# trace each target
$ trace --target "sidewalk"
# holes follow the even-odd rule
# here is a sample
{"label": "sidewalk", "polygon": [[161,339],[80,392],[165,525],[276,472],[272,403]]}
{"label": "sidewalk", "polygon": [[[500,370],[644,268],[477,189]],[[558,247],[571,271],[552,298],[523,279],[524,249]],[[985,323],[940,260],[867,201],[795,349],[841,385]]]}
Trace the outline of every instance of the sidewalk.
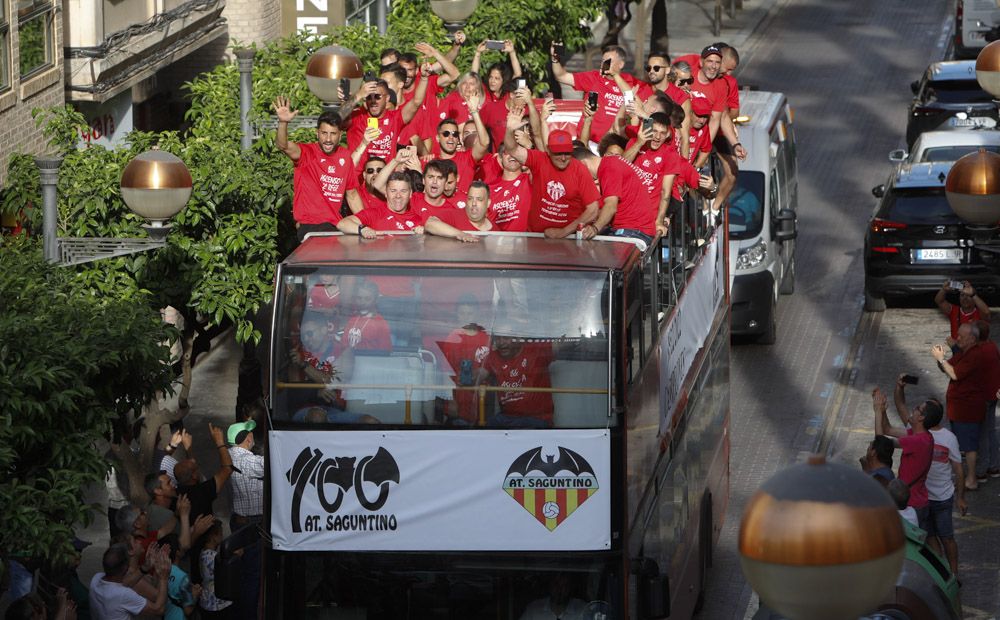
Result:
{"label": "sidewalk", "polygon": [[[716,0],[667,0],[669,43],[668,52],[672,59],[688,53],[696,53],[712,42],[723,41],[735,47],[741,56],[741,64],[735,75],[749,63],[755,47],[754,35],[775,9],[779,10],[789,0],[743,0],[743,9],[735,11],[731,18],[726,10],[732,0],[722,0],[723,9],[722,28],[719,36],[715,36],[712,29]],[[627,50],[630,57],[625,69],[637,77],[644,78],[643,64],[649,49],[649,26],[651,19],[651,2],[647,0],[637,5],[632,5],[632,19],[622,32],[619,43]],[[567,63],[567,68],[571,71],[597,70],[601,54],[599,47],[593,46],[584,53],[575,54]],[[594,41],[599,43],[606,32],[606,22],[603,17],[594,27]],[[569,89],[564,89],[564,98],[579,98],[581,94]]]}

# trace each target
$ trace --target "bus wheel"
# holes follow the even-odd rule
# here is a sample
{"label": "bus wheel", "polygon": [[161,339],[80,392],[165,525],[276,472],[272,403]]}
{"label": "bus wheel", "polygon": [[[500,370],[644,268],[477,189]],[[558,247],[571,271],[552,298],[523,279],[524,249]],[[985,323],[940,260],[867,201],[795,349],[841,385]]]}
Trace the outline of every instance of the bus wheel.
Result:
{"label": "bus wheel", "polygon": [[866,284],[865,289],[865,295],[864,310],[871,312],[882,312],[886,310],[886,301],[884,297],[877,297],[870,293]]}
{"label": "bus wheel", "polygon": [[779,289],[780,294],[785,295],[790,295],[794,293],[795,289],[795,260],[793,255],[788,269],[785,273]]}

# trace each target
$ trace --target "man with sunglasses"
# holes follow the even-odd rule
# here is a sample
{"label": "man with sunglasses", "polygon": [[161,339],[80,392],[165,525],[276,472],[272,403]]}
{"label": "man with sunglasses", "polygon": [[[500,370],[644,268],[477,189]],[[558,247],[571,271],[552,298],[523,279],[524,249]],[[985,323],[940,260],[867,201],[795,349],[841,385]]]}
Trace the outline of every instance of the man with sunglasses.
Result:
{"label": "man with sunglasses", "polygon": [[655,92],[663,93],[671,101],[681,107],[684,113],[684,120],[679,130],[679,138],[677,142],[680,153],[687,158],[688,154],[687,139],[690,135],[691,96],[673,82],[671,78],[673,74],[670,58],[666,53],[652,51],[647,58],[645,69],[647,77],[647,82]]}
{"label": "man with sunglasses", "polygon": [[353,110],[347,120],[347,135],[348,151],[354,151],[364,140],[364,135],[371,122],[379,128],[379,137],[369,144],[360,158],[360,163],[366,163],[369,157],[376,156],[388,161],[395,156],[400,135],[404,127],[413,120],[424,100],[427,84],[427,79],[419,76],[414,97],[397,109],[388,110],[389,96],[389,85],[382,79],[366,82],[351,99],[340,110],[351,109],[363,104],[363,106]]}
{"label": "man with sunglasses", "polygon": [[341,218],[342,207],[345,201],[353,212],[361,211],[363,205],[357,191],[357,174],[349,152],[341,147],[341,118],[336,112],[328,111],[319,116],[316,129],[317,143],[297,143],[288,141],[288,124],[298,114],[298,110],[292,110],[287,97],[278,96],[272,104],[278,119],[275,144],[294,164],[294,181],[293,214],[297,227],[297,234],[300,242],[308,232],[334,231]]}
{"label": "man with sunglasses", "polygon": [[479,162],[487,152],[488,144],[487,131],[480,116],[480,102],[478,96],[474,95],[467,102],[469,111],[475,124],[477,137],[470,150],[458,150],[462,139],[458,123],[452,119],[447,118],[438,123],[435,140],[431,155],[425,159],[435,158],[454,162],[457,168],[457,190],[463,195],[467,192],[476,175],[476,170]]}
{"label": "man with sunglasses", "polygon": [[384,194],[374,187],[374,181],[378,174],[383,170],[386,165],[385,161],[378,157],[370,157],[362,171],[363,184],[358,191],[365,208],[384,208],[386,204]]}

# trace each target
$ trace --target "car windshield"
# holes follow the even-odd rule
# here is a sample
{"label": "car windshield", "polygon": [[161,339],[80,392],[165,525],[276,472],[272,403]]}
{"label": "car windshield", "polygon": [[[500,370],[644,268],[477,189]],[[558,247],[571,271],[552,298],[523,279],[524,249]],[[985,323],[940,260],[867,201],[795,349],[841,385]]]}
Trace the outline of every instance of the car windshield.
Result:
{"label": "car windshield", "polygon": [[927,101],[936,101],[947,104],[966,103],[991,103],[993,100],[992,96],[981,88],[976,80],[947,80],[945,81],[932,81],[927,86],[925,97]]}
{"label": "car windshield", "polygon": [[737,183],[729,198],[729,227],[730,237],[734,239],[746,239],[756,237],[761,231],[763,220],[764,186],[765,178],[763,173],[756,171],[739,171]]}
{"label": "car windshield", "polygon": [[955,145],[951,146],[933,147],[923,150],[919,155],[919,162],[944,162],[955,161],[967,154],[976,152],[980,149],[985,149],[991,152],[1000,153],[1000,145]]}
{"label": "car windshield", "polygon": [[886,198],[886,202],[883,206],[884,217],[890,220],[915,225],[928,225],[959,224],[960,220],[951,209],[947,201],[943,188],[922,188],[918,189],[894,189]]}
{"label": "car windshield", "polygon": [[609,275],[605,272],[481,270],[406,268],[352,268],[334,266],[285,270],[278,302],[271,373],[274,420],[293,423],[388,424],[411,426],[588,427],[604,428],[609,425],[608,377],[609,373]]}

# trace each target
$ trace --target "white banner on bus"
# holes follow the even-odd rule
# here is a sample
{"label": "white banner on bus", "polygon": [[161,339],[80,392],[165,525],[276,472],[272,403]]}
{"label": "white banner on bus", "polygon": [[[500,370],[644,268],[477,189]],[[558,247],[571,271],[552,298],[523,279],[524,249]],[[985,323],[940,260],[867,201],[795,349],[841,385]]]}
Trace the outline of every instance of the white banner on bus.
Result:
{"label": "white banner on bus", "polygon": [[660,342],[661,408],[660,435],[664,435],[669,428],[671,418],[680,400],[683,383],[700,349],[704,345],[709,334],[717,311],[724,300],[725,270],[723,255],[719,250],[720,239],[716,234],[707,246],[704,255],[691,276]]}
{"label": "white banner on bus", "polygon": [[601,550],[610,548],[610,438],[607,429],[586,430],[352,431],[270,431],[271,535],[276,549],[311,551],[450,551],[483,550],[514,551]]}

